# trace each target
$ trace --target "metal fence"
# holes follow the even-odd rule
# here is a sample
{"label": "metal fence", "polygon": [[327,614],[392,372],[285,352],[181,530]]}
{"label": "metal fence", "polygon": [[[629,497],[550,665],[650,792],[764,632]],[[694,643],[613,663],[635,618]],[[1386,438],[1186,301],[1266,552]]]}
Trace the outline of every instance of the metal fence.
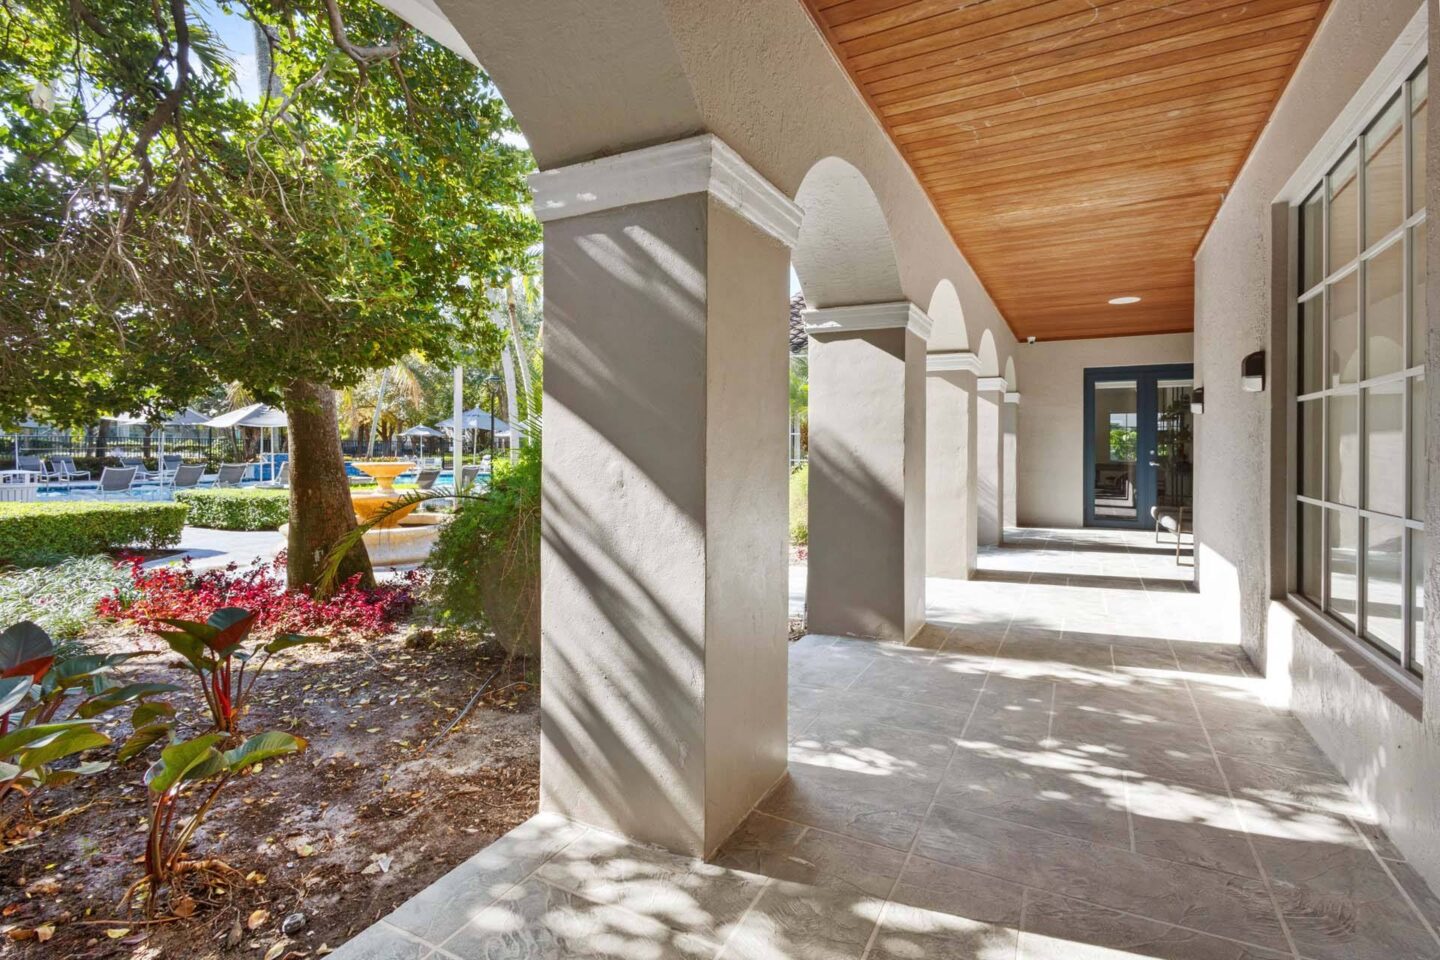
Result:
{"label": "metal fence", "polygon": [[[0,434],[0,463],[6,468],[13,468],[16,456],[50,458],[59,456],[82,460],[140,457],[153,458],[159,454],[159,437],[107,437],[102,439],[95,435],[35,434]],[[227,435],[202,438],[166,437],[164,447],[166,454],[179,454],[190,460],[213,462],[238,458],[242,451]]]}

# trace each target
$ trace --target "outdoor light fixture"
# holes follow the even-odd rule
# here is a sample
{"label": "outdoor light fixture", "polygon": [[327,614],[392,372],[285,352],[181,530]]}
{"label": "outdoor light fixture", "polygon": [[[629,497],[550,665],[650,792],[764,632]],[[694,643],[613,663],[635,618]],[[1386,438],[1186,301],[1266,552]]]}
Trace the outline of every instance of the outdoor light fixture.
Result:
{"label": "outdoor light fixture", "polygon": [[1265,352],[1261,350],[1247,355],[1242,362],[1241,388],[1247,392],[1263,392],[1265,385]]}
{"label": "outdoor light fixture", "polygon": [[1141,298],[1137,296],[1120,296],[1108,300],[1109,305],[1126,305],[1140,302]]}
{"label": "outdoor light fixture", "polygon": [[1204,408],[1204,387],[1197,387],[1192,391],[1190,403],[1190,409],[1192,414],[1196,415],[1203,414]]}

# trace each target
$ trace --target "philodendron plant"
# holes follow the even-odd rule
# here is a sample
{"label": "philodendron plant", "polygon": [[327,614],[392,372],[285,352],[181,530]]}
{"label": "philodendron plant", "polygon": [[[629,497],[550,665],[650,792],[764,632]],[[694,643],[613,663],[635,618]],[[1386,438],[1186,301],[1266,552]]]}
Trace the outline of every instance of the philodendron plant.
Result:
{"label": "philodendron plant", "polygon": [[56,661],[56,647],[46,631],[28,620],[0,632],[0,825],[11,819],[3,813],[3,802],[17,794],[29,799],[38,788],[59,786],[109,767],[109,761],[91,761],[57,769],[55,764],[82,752],[111,744],[111,739],[96,729],[104,712],[126,704],[136,703],[136,717],[144,721],[171,709],[166,704],[147,701],[150,696],[179,689],[173,685],[156,683],[123,684],[112,678],[115,668],[139,654],[91,655]]}
{"label": "philodendron plant", "polygon": [[163,622],[177,629],[156,631],[174,651],[182,656],[191,672],[198,678],[206,706],[216,731],[228,735],[235,734],[257,680],[275,654],[298,645],[327,642],[325,638],[292,634],[281,635],[262,645],[247,649],[246,643],[259,614],[239,607],[227,607],[216,610],[202,623],[178,619],[167,619]]}
{"label": "philodendron plant", "polygon": [[[225,786],[238,774],[269,759],[302,752],[308,744],[303,738],[275,731],[254,735],[233,749],[220,751],[224,735],[212,733],[165,747],[143,777],[153,799],[144,860],[145,874],[126,891],[124,903],[129,904],[138,891],[144,890],[147,911],[153,913],[159,890],[181,872],[208,867],[229,869],[210,861],[189,862],[182,859],[188,844],[205,819]],[[179,812],[180,802],[187,797],[193,804],[187,817]]]}

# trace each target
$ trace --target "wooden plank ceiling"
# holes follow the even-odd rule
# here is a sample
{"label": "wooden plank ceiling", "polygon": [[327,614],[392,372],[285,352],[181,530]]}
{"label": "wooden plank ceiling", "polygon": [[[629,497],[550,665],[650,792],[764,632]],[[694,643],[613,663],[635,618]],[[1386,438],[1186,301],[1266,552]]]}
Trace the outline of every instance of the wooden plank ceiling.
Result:
{"label": "wooden plank ceiling", "polygon": [[[953,235],[1019,338],[1056,339],[1187,331],[1193,327],[1193,254],[1316,27],[1326,0],[802,0],[930,195]],[[1137,295],[1139,303],[1111,306],[1109,299]]]}

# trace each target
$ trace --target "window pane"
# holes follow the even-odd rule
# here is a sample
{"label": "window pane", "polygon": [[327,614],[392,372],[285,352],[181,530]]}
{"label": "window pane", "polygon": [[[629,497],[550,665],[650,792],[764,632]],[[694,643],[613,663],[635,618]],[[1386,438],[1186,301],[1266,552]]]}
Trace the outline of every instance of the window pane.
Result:
{"label": "window pane", "polygon": [[1328,413],[1326,453],[1327,475],[1327,500],[1354,506],[1358,505],[1360,460],[1359,449],[1358,396],[1348,395],[1332,395],[1328,400],[1329,408]]}
{"label": "window pane", "polygon": [[1323,375],[1323,295],[1312,298],[1299,305],[1298,353],[1299,361],[1298,393],[1305,394],[1316,392],[1324,388]]}
{"label": "window pane", "polygon": [[1330,375],[1330,384],[1358,382],[1359,376],[1358,279],[1356,273],[1351,273],[1341,280],[1331,285],[1328,294],[1330,317],[1329,327]]}
{"label": "window pane", "polygon": [[1400,660],[1403,647],[1403,605],[1404,599],[1402,553],[1403,526],[1400,522],[1367,518],[1365,524],[1367,530],[1365,583],[1366,593],[1366,635]]}
{"label": "window pane", "polygon": [[1307,291],[1316,285],[1324,276],[1322,239],[1323,239],[1323,196],[1318,188],[1305,202],[1300,211],[1300,252],[1301,272],[1300,292]]}
{"label": "window pane", "polygon": [[1327,510],[1329,544],[1328,555],[1329,612],[1343,620],[1353,629],[1357,610],[1357,557],[1358,525],[1356,516],[1337,510]]}
{"label": "window pane", "polygon": [[1424,666],[1425,656],[1424,602],[1425,558],[1424,532],[1419,531],[1409,531],[1411,582],[1411,612],[1413,635],[1413,666],[1419,671]]}
{"label": "window pane", "polygon": [[1357,196],[1357,162],[1353,147],[1330,175],[1329,234],[1329,253],[1328,270],[1334,272],[1356,258],[1357,252],[1358,223]]}
{"label": "window pane", "polygon": [[1401,370],[1405,363],[1403,338],[1405,321],[1404,306],[1404,245],[1396,242],[1363,264],[1366,276],[1365,293],[1366,377],[1375,377]]}
{"label": "window pane", "polygon": [[1412,193],[1412,212],[1417,212],[1425,206],[1426,145],[1427,139],[1427,68],[1422,66],[1411,82],[1411,107],[1412,111],[1411,132],[1411,154],[1410,177]]}
{"label": "window pane", "polygon": [[1298,492],[1302,495],[1324,500],[1321,470],[1323,452],[1322,413],[1323,398],[1300,402],[1297,410],[1299,437],[1297,454],[1299,471]]}
{"label": "window pane", "polygon": [[1322,604],[1321,526],[1323,509],[1311,504],[1299,503],[1298,553],[1299,592],[1318,606]]}
{"label": "window pane", "polygon": [[1400,225],[1404,209],[1404,175],[1403,108],[1398,96],[1385,109],[1365,134],[1366,173],[1365,194],[1366,248]]}
{"label": "window pane", "polygon": [[1403,435],[1403,420],[1405,397],[1404,382],[1394,381],[1365,390],[1366,476],[1365,506],[1369,509],[1399,517],[1404,516],[1405,504],[1404,486],[1407,457]]}
{"label": "window pane", "polygon": [[1411,357],[1410,364],[1414,366],[1426,364],[1428,339],[1426,297],[1426,222],[1421,222],[1411,232],[1410,254],[1411,260]]}
{"label": "window pane", "polygon": [[1411,470],[1410,518],[1423,521],[1425,517],[1426,486],[1428,470],[1426,456],[1426,392],[1425,381],[1423,377],[1409,379],[1411,414],[1410,464]]}

